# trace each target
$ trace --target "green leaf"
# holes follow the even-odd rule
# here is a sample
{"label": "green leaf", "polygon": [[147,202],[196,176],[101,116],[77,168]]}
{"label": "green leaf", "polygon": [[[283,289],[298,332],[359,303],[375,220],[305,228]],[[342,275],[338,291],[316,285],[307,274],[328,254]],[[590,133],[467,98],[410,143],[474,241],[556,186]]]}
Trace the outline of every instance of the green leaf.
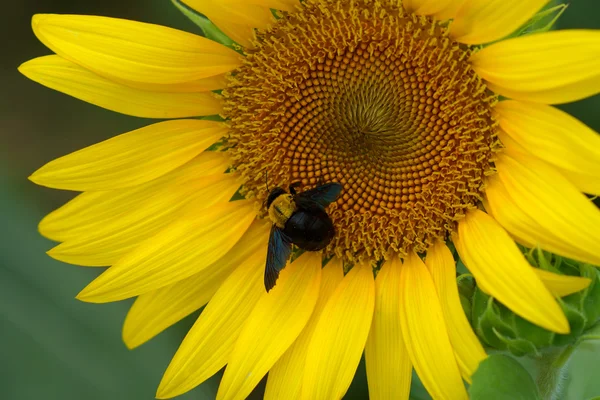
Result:
{"label": "green leaf", "polygon": [[469,391],[472,400],[540,400],[541,398],[534,382],[528,371],[521,366],[517,361],[510,357],[496,354],[490,356],[482,362],[473,376],[473,381]]}
{"label": "green leaf", "polygon": [[202,30],[204,34],[207,38],[232,48],[235,48],[234,42],[210,21],[208,18],[201,14],[190,8],[179,0],[171,0],[174,5],[187,17]]}

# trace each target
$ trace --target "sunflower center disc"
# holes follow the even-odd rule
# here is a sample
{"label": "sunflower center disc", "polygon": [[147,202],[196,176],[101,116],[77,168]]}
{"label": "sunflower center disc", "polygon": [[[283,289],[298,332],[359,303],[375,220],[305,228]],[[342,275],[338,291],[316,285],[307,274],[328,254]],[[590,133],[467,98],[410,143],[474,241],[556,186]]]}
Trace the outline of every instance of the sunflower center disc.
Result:
{"label": "sunflower center disc", "polygon": [[344,188],[339,200],[327,209],[338,232],[327,250],[349,260],[385,258],[390,252],[424,251],[437,238],[443,238],[455,229],[457,221],[481,200],[485,175],[493,173],[492,156],[499,146],[491,109],[496,99],[486,88],[467,62],[471,51],[450,40],[445,27],[426,18],[408,14],[392,2],[314,0],[304,3],[302,11],[284,16],[269,30],[258,35],[255,49],[249,50],[244,64],[233,73],[224,92],[225,112],[231,123],[230,141],[236,167],[246,179],[245,192],[262,203],[268,194],[264,178],[268,178],[269,187],[288,187],[290,183],[300,181],[304,190],[326,182],[340,182]]}

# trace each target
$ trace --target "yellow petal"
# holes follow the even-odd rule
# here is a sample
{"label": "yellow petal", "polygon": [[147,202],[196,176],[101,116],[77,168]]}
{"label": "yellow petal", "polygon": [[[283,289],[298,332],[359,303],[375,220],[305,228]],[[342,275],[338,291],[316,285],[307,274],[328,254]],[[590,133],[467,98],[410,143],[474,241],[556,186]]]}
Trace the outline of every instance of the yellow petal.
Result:
{"label": "yellow petal", "polygon": [[600,32],[591,30],[564,30],[529,35],[507,40],[491,45],[472,55],[471,62],[475,71],[486,80],[489,88],[499,94],[516,99],[550,104],[565,103],[585,98],[600,92]]}
{"label": "yellow petal", "polygon": [[18,70],[30,79],[43,85],[95,105],[117,112],[138,117],[151,118],[177,118],[218,114],[222,111],[221,100],[214,94],[210,92],[198,93],[172,92],[153,92],[131,87],[109,80],[57,55],[52,55],[33,59],[21,65]]}
{"label": "yellow petal", "polygon": [[269,232],[271,224],[256,220],[236,245],[223,257],[216,262],[191,277],[140,296],[136,300],[128,312],[123,329],[123,340],[130,349],[139,346],[167,328],[198,309],[208,302],[227,277],[240,265],[249,265],[250,270],[259,269],[264,266]]}
{"label": "yellow petal", "polygon": [[403,266],[397,256],[391,260],[384,263],[377,275],[375,283],[375,305],[372,323],[365,349],[366,372],[368,381],[369,396],[370,400],[390,399],[388,400],[405,399],[409,397],[412,374],[412,365],[402,336],[400,320],[400,270]]}
{"label": "yellow petal", "polygon": [[212,264],[227,253],[240,238],[250,225],[255,217],[253,202],[247,200],[221,204],[205,209],[200,208],[200,212],[191,212],[190,215],[177,221],[124,257],[88,285],[76,298],[90,302],[104,302],[115,301],[139,295],[173,283],[193,275]]}
{"label": "yellow petal", "polygon": [[410,358],[421,381],[431,396],[435,399],[442,399],[455,400],[468,398],[453,351],[444,319],[443,313],[433,280],[425,265],[417,255],[413,253],[406,258],[400,274],[400,317],[402,332]]}
{"label": "yellow petal", "polygon": [[535,219],[526,213],[514,199],[498,176],[493,176],[488,179],[486,193],[488,206],[485,207],[491,214],[511,235],[516,241],[525,246],[532,248],[539,247],[556,254],[569,258],[587,260],[597,260],[598,256],[585,251],[581,251],[579,244],[571,240],[565,240],[553,229],[546,229]]}
{"label": "yellow petal", "polygon": [[300,399],[303,374],[305,369],[306,357],[309,345],[314,333],[320,316],[325,306],[333,293],[343,278],[343,267],[340,259],[334,257],[322,270],[321,285],[318,299],[313,312],[307,324],[297,339],[269,371],[264,400],[296,399]]}
{"label": "yellow petal", "polygon": [[141,83],[137,82],[120,80],[113,78],[114,81],[131,87],[153,92],[206,92],[225,88],[227,84],[227,74],[221,74],[188,82],[169,84],[163,84]]}
{"label": "yellow petal", "polygon": [[550,292],[556,296],[564,297],[582,290],[588,287],[591,283],[591,279],[585,277],[571,276],[558,274],[537,268],[533,269]]}
{"label": "yellow petal", "polygon": [[76,265],[95,266],[105,266],[117,263],[121,258],[164,229],[169,229],[169,225],[187,214],[189,207],[193,206],[197,212],[219,203],[227,203],[237,191],[243,182],[240,176],[236,173],[212,175],[196,180],[187,185],[168,186],[154,198],[138,198],[138,204],[127,212],[112,220],[97,220],[95,230],[83,232],[78,236],[58,245],[49,251],[48,255],[58,260]]}
{"label": "yellow petal", "polygon": [[248,318],[239,336],[218,390],[216,400],[235,399],[244,400],[268,371],[296,339],[308,321],[318,298],[321,275],[321,253],[306,252],[284,269],[275,287],[268,293],[264,294]]}
{"label": "yellow petal", "polygon": [[403,0],[402,4],[407,11],[412,12],[418,15],[430,15],[438,13],[442,11],[448,7],[454,0]]}
{"label": "yellow petal", "polygon": [[184,393],[194,388],[223,368],[228,361],[244,324],[256,304],[265,292],[263,280],[266,254],[259,266],[252,262],[242,263],[226,280],[217,291],[183,341],[167,369],[159,386],[156,397],[161,399],[174,397]]}
{"label": "yellow petal", "polygon": [[147,204],[160,203],[160,196],[174,186],[195,184],[199,181],[208,185],[216,178],[210,176],[223,173],[232,164],[226,152],[205,151],[189,162],[151,181],[129,188],[115,190],[87,192],[80,194],[63,206],[47,215],[40,223],[39,230],[44,236],[57,241],[65,241],[89,234],[105,224],[112,224],[139,208],[143,208]]}
{"label": "yellow petal", "polygon": [[471,44],[481,44],[495,41],[504,37],[515,31],[537,13],[550,0],[466,0],[450,25],[450,34],[452,38],[462,43]]}
{"label": "yellow petal", "polygon": [[102,76],[125,83],[131,82],[139,87],[146,83],[156,86],[164,86],[163,91],[168,89],[170,85],[192,82],[228,72],[239,66],[242,60],[240,55],[227,47],[200,36],[162,26],[134,21],[98,16],[76,15],[37,14],[33,17],[32,22],[34,33],[42,42],[57,54]]}
{"label": "yellow petal", "polygon": [[479,210],[472,210],[459,222],[458,233],[453,239],[462,260],[478,282],[481,282],[490,294],[518,315],[542,327],[555,332],[564,334],[570,331],[568,322],[559,305],[535,273],[506,231],[490,216]]}
{"label": "yellow petal", "polygon": [[325,306],[320,317],[309,345],[303,379],[302,394],[303,399],[325,400],[342,398],[348,389],[358,366],[368,335],[373,316],[375,291],[372,267],[366,263],[356,265],[344,278]]}
{"label": "yellow petal", "polygon": [[502,130],[528,152],[558,168],[569,180],[571,174],[582,178],[575,182],[581,191],[600,195],[600,135],[570,115],[556,108],[546,105],[509,100],[500,102],[495,107],[495,111]]}
{"label": "yellow petal", "polygon": [[173,120],[154,124],[120,135],[49,162],[31,175],[29,179],[37,184],[54,188],[78,191],[118,189],[142,184],[165,174],[186,163],[211,145],[228,131],[225,125],[218,122],[198,120]]}
{"label": "yellow petal", "polygon": [[483,348],[467,319],[460,301],[456,280],[456,264],[448,247],[442,242],[437,242],[428,251],[425,263],[431,274],[437,291],[448,332],[460,371],[464,379],[470,383],[471,377],[481,362],[487,357]]}
{"label": "yellow petal", "polygon": [[533,218],[525,213],[514,200],[508,192],[505,186],[497,176],[493,176],[488,179],[486,192],[487,202],[486,210],[500,223],[517,242],[527,247],[534,248],[542,248],[555,254],[574,259],[582,257],[578,250],[557,236],[551,231],[545,229]]}
{"label": "yellow petal", "polygon": [[526,234],[529,242],[538,243],[542,248],[552,252],[596,265],[600,265],[600,211],[563,176],[553,168],[535,157],[522,153],[500,154],[496,162],[499,177],[505,189],[497,198],[492,187],[492,193],[488,195],[488,201],[494,212],[500,212],[499,208],[505,206],[498,201],[508,194],[516,206],[535,223],[529,222],[529,218],[522,222],[515,221],[518,228],[517,236],[521,237]]}

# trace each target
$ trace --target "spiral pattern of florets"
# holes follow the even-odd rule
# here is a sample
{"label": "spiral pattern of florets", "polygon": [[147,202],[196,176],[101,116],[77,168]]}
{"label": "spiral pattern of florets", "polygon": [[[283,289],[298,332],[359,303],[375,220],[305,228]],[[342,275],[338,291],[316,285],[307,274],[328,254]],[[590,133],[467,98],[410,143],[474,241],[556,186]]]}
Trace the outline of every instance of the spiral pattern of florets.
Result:
{"label": "spiral pattern of florets", "polygon": [[302,182],[302,191],[325,182],[340,182],[344,188],[340,198],[327,209],[338,232],[327,251],[349,260],[384,258],[391,252],[425,251],[434,241],[454,231],[458,220],[481,201],[485,176],[494,173],[493,156],[500,145],[496,135],[496,124],[491,111],[497,97],[489,91],[467,61],[472,50],[452,41],[444,24],[405,12],[396,1],[363,1],[319,0],[305,2],[301,11],[285,15],[267,31],[258,33],[255,49],[249,51],[243,65],[230,76],[228,87],[224,90],[225,114],[232,126],[229,141],[237,170],[246,178],[245,193],[262,203],[267,195],[265,177],[271,186],[287,187],[293,182]]}

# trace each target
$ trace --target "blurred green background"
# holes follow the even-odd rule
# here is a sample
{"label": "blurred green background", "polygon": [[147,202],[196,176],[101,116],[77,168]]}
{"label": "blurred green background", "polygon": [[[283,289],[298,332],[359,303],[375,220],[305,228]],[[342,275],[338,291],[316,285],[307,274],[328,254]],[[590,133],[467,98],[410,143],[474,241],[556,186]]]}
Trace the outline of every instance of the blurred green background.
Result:
{"label": "blurred green background", "polygon": [[[71,198],[73,194],[35,186],[26,179],[31,172],[52,159],[118,134],[146,125],[150,121],[109,112],[43,87],[26,79],[17,72],[17,66],[26,60],[51,53],[34,36],[30,28],[30,17],[36,13],[65,13],[105,15],[161,24],[197,33],[198,29],[175,9],[168,0],[92,1],[60,0],[26,0],[5,3],[0,19],[0,105],[0,310],[0,399],[14,400],[35,399],[131,399],[152,399],[163,372],[196,314],[134,351],[128,351],[122,343],[120,329],[130,301],[99,306],[75,301],[74,297],[101,269],[77,267],[57,262],[44,255],[53,244],[38,235],[36,225],[43,216]],[[590,342],[579,348],[573,360],[566,399],[578,400],[600,395],[600,345]],[[558,24],[559,28],[600,28],[600,0],[574,0]],[[595,97],[561,107],[600,132],[600,97]],[[186,399],[211,399],[215,396],[218,376],[181,398]],[[365,372],[362,365],[346,399],[367,399]],[[413,393],[415,399],[426,398],[421,387],[416,384]],[[261,386],[250,397],[260,398]]]}

